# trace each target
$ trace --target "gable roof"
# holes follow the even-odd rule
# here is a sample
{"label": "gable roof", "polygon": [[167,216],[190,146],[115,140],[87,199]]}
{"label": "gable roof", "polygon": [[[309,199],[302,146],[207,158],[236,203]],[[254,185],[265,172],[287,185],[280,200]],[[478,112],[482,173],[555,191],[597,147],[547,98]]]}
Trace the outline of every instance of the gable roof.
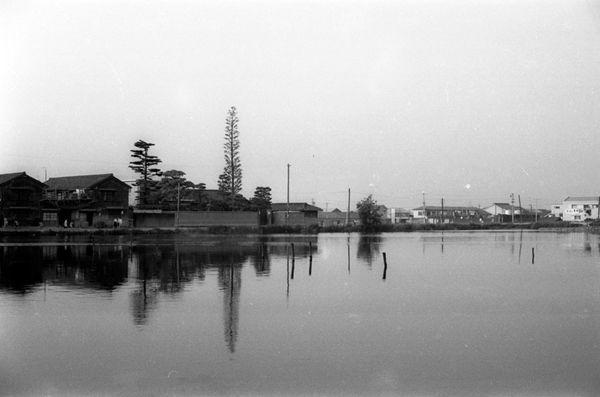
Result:
{"label": "gable roof", "polygon": [[45,183],[50,190],[63,190],[88,189],[110,178],[114,178],[123,184],[129,187],[130,186],[117,179],[112,173],[108,174],[84,175],[50,178]]}
{"label": "gable roof", "polygon": [[25,172],[16,172],[18,173],[14,173],[0,174],[0,185],[1,185],[19,176],[24,175],[25,175]]}
{"label": "gable roof", "polygon": [[[322,211],[322,209],[318,207],[311,205],[307,203],[301,203],[298,202],[294,203],[289,203],[289,210],[292,211],[302,212],[313,211]],[[272,211],[287,211],[287,203],[273,203],[271,206]]]}
{"label": "gable roof", "polygon": [[24,176],[35,182],[43,187],[44,185],[42,182],[26,174],[26,172],[18,172],[16,173],[0,174],[0,185],[2,185],[11,181],[16,178],[23,176]]}
{"label": "gable roof", "polygon": [[516,206],[511,206],[510,204],[506,203],[493,203],[492,206],[485,208],[489,208],[495,206],[496,206],[504,210],[509,210],[513,209],[517,210],[520,209]]}

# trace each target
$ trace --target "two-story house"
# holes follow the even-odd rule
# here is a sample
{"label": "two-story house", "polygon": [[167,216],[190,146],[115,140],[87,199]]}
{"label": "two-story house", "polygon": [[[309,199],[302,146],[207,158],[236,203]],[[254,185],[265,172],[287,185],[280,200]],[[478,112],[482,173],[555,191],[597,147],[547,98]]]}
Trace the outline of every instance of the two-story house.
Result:
{"label": "two-story house", "polygon": [[600,198],[599,196],[577,197],[568,196],[570,197],[565,198],[560,206],[560,212],[562,220],[573,222],[581,222],[587,220],[591,220],[598,219],[600,214],[599,215]]}
{"label": "two-story house", "polygon": [[130,186],[117,178],[112,174],[100,174],[98,175],[83,175],[51,178],[45,182],[47,187],[45,195],[45,208],[53,206],[57,212],[57,225],[72,224],[76,227],[83,227],[98,226],[102,224],[112,225],[114,218],[128,222],[129,194]]}
{"label": "two-story house", "polygon": [[31,225],[39,225],[42,217],[40,201],[44,191],[45,185],[41,182],[29,176],[24,172],[0,174],[0,226]]}

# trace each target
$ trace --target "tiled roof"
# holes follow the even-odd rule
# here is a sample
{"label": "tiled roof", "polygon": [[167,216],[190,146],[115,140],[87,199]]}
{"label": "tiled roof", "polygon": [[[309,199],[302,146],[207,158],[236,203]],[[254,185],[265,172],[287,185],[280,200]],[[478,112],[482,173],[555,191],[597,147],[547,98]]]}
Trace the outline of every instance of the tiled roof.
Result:
{"label": "tiled roof", "polygon": [[90,188],[99,183],[113,176],[113,174],[100,174],[96,175],[84,175],[61,177],[52,178],[48,179],[45,183],[50,190],[70,190]]}
{"label": "tiled roof", "polygon": [[4,174],[0,174],[0,185],[1,185],[19,176],[24,175],[25,175],[25,172],[20,172],[16,173],[12,173]]}
{"label": "tiled roof", "polygon": [[[322,211],[322,209],[307,203],[289,203],[289,211],[298,211],[302,212],[311,211]],[[273,203],[271,206],[272,211],[287,211],[287,203]]]}
{"label": "tiled roof", "polygon": [[[477,207],[469,206],[444,206],[443,209],[445,211],[459,211],[463,210],[476,211],[483,211],[483,209]],[[432,206],[426,205],[426,209],[428,210],[437,211],[441,211],[443,207],[439,206]],[[419,206],[421,207],[414,208],[413,210],[423,210],[423,206]]]}

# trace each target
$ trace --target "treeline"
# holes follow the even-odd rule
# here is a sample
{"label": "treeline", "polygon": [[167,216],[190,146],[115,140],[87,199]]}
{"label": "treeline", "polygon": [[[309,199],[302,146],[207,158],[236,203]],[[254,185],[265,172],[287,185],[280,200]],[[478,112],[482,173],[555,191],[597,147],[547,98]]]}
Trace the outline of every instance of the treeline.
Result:
{"label": "treeline", "polygon": [[271,208],[271,188],[264,186],[256,187],[253,198],[247,199],[241,195],[242,185],[242,167],[240,157],[240,148],[237,110],[234,106],[228,110],[225,125],[225,134],[224,153],[225,165],[223,173],[218,177],[218,190],[206,190],[206,183],[197,183],[187,180],[185,171],[172,169],[164,171],[160,169],[159,165],[162,161],[158,156],[151,154],[150,149],[156,144],[140,140],[134,143],[134,149],[130,150],[132,159],[128,165],[138,176],[134,184],[138,188],[136,194],[136,207],[145,209],[219,211],[259,211]]}

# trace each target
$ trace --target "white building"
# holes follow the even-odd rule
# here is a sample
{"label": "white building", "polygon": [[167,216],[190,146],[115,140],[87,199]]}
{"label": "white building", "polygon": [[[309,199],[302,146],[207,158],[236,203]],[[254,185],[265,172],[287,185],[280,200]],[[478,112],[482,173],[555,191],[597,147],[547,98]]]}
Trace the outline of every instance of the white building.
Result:
{"label": "white building", "polygon": [[507,203],[493,203],[491,206],[485,207],[482,209],[491,215],[495,216],[500,215],[513,215],[513,213],[516,215],[521,215],[522,209],[516,206],[513,206]]}
{"label": "white building", "polygon": [[582,222],[588,219],[598,219],[599,217],[598,207],[600,202],[600,197],[596,196],[580,197],[570,197],[565,198],[561,206],[562,220],[574,222]]}

